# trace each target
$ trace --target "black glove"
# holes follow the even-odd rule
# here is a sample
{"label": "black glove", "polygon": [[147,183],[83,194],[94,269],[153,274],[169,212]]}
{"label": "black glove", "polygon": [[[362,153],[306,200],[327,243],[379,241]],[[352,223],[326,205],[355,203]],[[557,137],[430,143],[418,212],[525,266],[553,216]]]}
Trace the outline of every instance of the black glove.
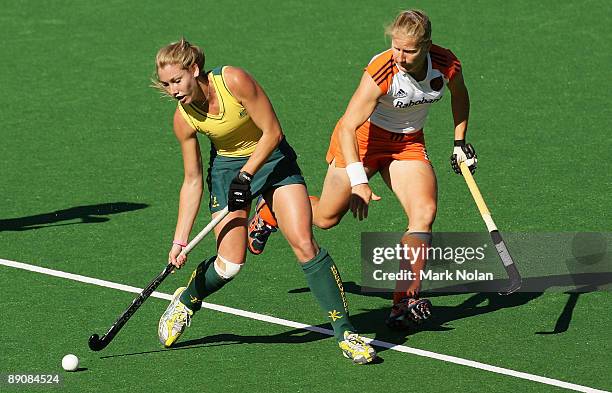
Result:
{"label": "black glove", "polygon": [[454,145],[453,153],[450,158],[451,166],[455,173],[461,174],[460,163],[464,161],[473,175],[477,166],[477,155],[473,146],[469,143],[465,145],[465,140],[455,140]]}
{"label": "black glove", "polygon": [[252,196],[250,189],[250,184],[252,180],[252,175],[242,170],[232,181],[229,188],[228,199],[228,207],[229,211],[234,211],[244,209],[251,201]]}

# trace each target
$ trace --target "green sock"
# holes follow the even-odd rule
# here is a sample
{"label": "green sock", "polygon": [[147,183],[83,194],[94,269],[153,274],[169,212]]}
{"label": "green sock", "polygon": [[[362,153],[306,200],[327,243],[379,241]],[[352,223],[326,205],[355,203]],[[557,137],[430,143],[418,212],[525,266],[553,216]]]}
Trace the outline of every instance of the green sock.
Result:
{"label": "green sock", "polygon": [[348,307],[344,293],[342,281],[336,266],[326,250],[321,248],[319,253],[311,260],[302,265],[309,287],[327,316],[330,320],[337,340],[341,342],[344,338],[343,335],[346,330],[355,331],[349,319]]}
{"label": "green sock", "polygon": [[231,280],[225,279],[219,276],[214,266],[216,255],[204,261],[199,264],[192,274],[189,282],[186,288],[180,296],[180,301],[194,312],[200,310],[203,299],[220,289]]}

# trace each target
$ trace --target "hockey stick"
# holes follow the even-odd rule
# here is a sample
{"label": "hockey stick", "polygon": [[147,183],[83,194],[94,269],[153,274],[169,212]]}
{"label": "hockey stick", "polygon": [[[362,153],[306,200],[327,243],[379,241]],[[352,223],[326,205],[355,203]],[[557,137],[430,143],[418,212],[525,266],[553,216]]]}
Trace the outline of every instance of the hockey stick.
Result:
{"label": "hockey stick", "polygon": [[468,167],[465,162],[461,162],[460,167],[463,176],[485,223],[505,269],[509,278],[509,285],[498,293],[502,295],[508,295],[514,292],[520,288],[522,281],[520,274],[503,240],[501,235],[496,226],[486,205],[478,187]]}
{"label": "hockey stick", "polygon": [[[137,310],[162,282],[175,268],[170,262],[159,275],[153,279],[145,289],[135,298],[131,304],[121,315],[101,338],[97,334],[93,334],[89,339],[88,344],[90,349],[94,351],[99,351],[105,348],[113,339],[120,330]],[[181,253],[186,255],[228,214],[228,208],[226,207],[201,231],[189,243],[182,251]]]}

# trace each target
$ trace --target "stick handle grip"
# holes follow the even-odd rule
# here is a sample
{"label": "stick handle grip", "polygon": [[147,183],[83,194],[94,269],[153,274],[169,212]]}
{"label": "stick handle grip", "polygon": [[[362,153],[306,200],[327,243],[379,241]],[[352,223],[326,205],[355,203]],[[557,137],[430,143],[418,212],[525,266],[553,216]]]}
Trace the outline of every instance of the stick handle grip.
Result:
{"label": "stick handle grip", "polygon": [[473,177],[467,165],[463,162],[460,163],[460,168],[465,181],[469,189],[489,232],[496,230],[498,230],[493,220],[490,212]]}
{"label": "stick handle grip", "polygon": [[460,167],[463,176],[472,195],[474,200],[476,203],[481,215],[490,215],[488,208],[474,179],[468,167],[465,162],[461,162]]}
{"label": "stick handle grip", "polygon": [[188,244],[182,251],[181,254],[187,255],[204,237],[208,235],[209,232],[213,230],[220,221],[224,219],[229,212],[228,207],[226,207],[220,211],[218,215],[210,221],[210,223],[197,234]]}

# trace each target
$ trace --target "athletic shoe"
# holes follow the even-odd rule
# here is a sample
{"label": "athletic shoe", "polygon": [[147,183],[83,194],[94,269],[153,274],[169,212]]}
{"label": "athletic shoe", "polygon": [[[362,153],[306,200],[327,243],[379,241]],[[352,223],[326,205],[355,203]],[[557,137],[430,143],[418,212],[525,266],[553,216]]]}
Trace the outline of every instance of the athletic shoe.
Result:
{"label": "athletic shoe", "polygon": [[[265,203],[264,199],[260,196],[256,204],[255,215],[250,219],[248,230],[248,248],[251,253],[255,255],[261,254],[264,250],[267,240],[271,234],[277,231],[277,227],[274,225],[266,221],[262,216],[262,210],[265,209],[269,212],[269,209]],[[271,213],[267,214],[271,216]]]}
{"label": "athletic shoe", "polygon": [[355,333],[348,331],[344,331],[344,341],[339,342],[339,346],[343,352],[344,357],[351,359],[356,364],[366,364],[372,362],[377,357],[376,352],[370,345],[365,342],[364,338]]}
{"label": "athletic shoe", "polygon": [[173,293],[173,299],[160,319],[158,326],[158,336],[160,341],[165,347],[169,347],[178,340],[178,339],[184,331],[186,327],[189,327],[194,312],[191,310],[180,301],[180,296],[187,287],[180,287]]}
{"label": "athletic shoe", "polygon": [[431,316],[431,310],[432,306],[430,301],[427,299],[403,298],[397,303],[393,305],[389,316],[386,321],[387,326],[391,328],[406,327],[411,322],[416,324],[420,324]]}

